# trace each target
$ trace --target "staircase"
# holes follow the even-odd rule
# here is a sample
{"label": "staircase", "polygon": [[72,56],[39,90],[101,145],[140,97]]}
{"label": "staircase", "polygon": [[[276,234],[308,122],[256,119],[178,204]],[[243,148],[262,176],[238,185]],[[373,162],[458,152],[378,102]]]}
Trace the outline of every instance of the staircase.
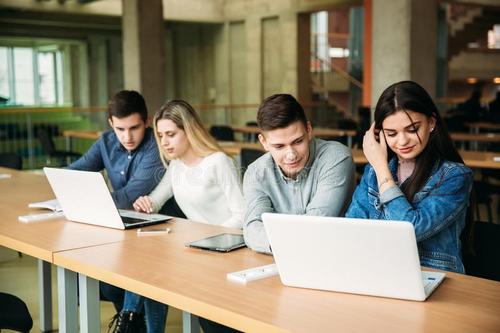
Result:
{"label": "staircase", "polygon": [[495,24],[500,24],[500,7],[467,7],[459,17],[448,17],[449,30],[448,57],[450,59],[468,48],[469,43],[477,42],[481,47],[486,47],[487,43],[487,32],[492,29]]}

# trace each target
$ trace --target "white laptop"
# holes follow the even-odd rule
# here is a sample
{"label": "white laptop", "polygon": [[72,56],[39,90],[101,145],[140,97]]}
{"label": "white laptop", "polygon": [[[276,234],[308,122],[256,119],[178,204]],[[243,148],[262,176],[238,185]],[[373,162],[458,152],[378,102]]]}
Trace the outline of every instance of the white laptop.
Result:
{"label": "white laptop", "polygon": [[422,301],[426,299],[445,277],[445,273],[421,271],[415,235],[413,225],[408,222],[357,219],[264,213],[262,217],[282,283],[289,286],[395,298]]}
{"label": "white laptop", "polygon": [[114,202],[104,179],[101,173],[97,172],[52,168],[45,167],[44,171],[55,195],[63,211],[65,216],[68,220],[118,229],[126,229],[142,227],[149,225],[161,223],[172,218],[169,216],[158,214],[149,214],[126,210],[118,210]]}

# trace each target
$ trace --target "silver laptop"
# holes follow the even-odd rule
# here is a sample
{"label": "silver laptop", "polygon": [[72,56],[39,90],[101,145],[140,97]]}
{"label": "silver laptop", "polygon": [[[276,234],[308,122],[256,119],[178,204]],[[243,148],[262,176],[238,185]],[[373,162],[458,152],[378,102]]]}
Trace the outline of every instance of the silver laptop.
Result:
{"label": "silver laptop", "polygon": [[67,219],[73,221],[113,228],[118,229],[126,229],[142,227],[149,225],[161,223],[172,218],[169,216],[158,214],[149,214],[126,210],[118,210],[114,202],[104,179],[101,173],[97,172],[52,168],[45,167],[44,171],[55,195]]}
{"label": "silver laptop", "polygon": [[262,217],[282,283],[289,286],[386,297],[422,301],[426,299],[445,277],[445,273],[421,271],[413,224],[406,222],[357,219],[264,213]]}

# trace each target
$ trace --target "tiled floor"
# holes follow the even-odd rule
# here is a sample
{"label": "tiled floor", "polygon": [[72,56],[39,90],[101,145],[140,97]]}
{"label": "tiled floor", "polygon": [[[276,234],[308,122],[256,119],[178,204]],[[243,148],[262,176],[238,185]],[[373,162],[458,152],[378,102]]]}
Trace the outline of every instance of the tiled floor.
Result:
{"label": "tiled floor", "polygon": [[[34,326],[31,332],[39,332],[38,293],[37,266],[37,261],[35,258],[25,255],[19,258],[17,253],[4,247],[0,247],[0,291],[13,294],[21,298],[27,305],[34,322]],[[182,331],[182,312],[174,308],[170,308],[167,321],[168,333],[176,333]],[[114,315],[114,309],[111,303],[107,302],[101,302],[101,332],[107,332],[109,319]],[[54,327],[57,327],[57,277],[55,267],[53,267],[52,276],[52,280],[53,318]],[[7,330],[2,330],[2,332],[14,332]]]}

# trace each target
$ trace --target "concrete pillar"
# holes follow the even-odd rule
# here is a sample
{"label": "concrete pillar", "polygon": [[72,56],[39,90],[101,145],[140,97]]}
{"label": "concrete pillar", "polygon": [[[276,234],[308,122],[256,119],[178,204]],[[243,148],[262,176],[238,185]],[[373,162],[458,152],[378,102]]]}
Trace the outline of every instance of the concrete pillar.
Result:
{"label": "concrete pillar", "polygon": [[283,73],[282,77],[281,92],[288,93],[298,98],[298,18],[298,14],[292,11],[288,11],[280,14],[279,22],[280,26],[280,31],[282,63],[282,69]]}
{"label": "concrete pillar", "polygon": [[71,85],[72,89],[71,94],[71,99],[73,102],[73,106],[86,107],[91,106],[90,101],[90,87],[89,76],[88,55],[89,53],[87,44],[81,43],[70,45],[70,60],[71,74]]}
{"label": "concrete pillar", "polygon": [[245,25],[247,56],[247,68],[246,66],[247,73],[246,77],[247,81],[247,103],[260,103],[263,97],[262,94],[262,72],[261,68],[262,64],[262,38],[261,17],[252,15],[247,17],[245,21]]}
{"label": "concrete pillar", "polygon": [[374,108],[382,91],[391,84],[403,80],[412,80],[418,82],[428,91],[431,96],[435,96],[436,84],[436,55],[437,49],[436,45],[437,27],[437,0],[400,0],[396,1],[390,0],[373,0],[372,16],[372,86],[371,103]]}
{"label": "concrete pillar", "polygon": [[108,96],[108,72],[109,70],[107,62],[108,57],[107,42],[107,38],[99,35],[92,35],[88,37],[89,57],[89,81],[91,82],[90,87],[90,106],[104,106],[107,104]]}
{"label": "concrete pillar", "polygon": [[145,98],[150,114],[153,114],[161,106],[165,99],[166,94],[165,83],[165,51],[164,28],[162,0],[151,0],[147,1],[135,0],[122,0],[123,14],[122,22],[123,40],[124,70],[124,85],[125,89],[132,89],[141,92]]}

